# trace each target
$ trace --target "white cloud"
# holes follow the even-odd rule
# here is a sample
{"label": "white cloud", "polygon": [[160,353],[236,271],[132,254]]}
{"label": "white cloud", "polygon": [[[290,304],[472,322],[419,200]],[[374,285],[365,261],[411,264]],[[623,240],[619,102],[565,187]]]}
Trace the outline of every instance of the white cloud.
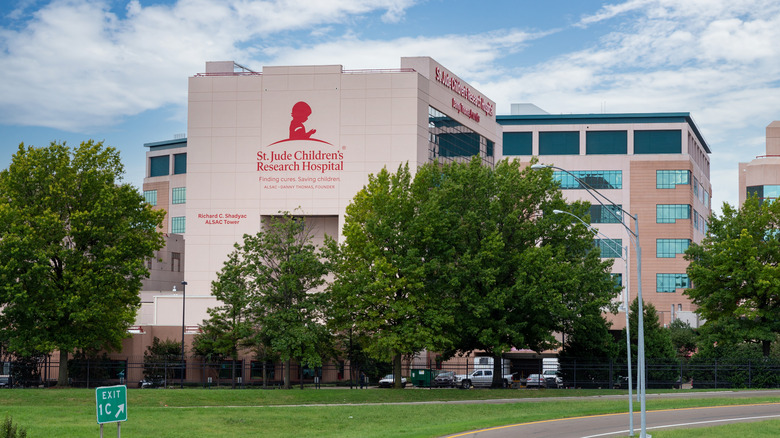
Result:
{"label": "white cloud", "polygon": [[[183,104],[186,100],[186,78],[200,71],[206,60],[249,59],[258,49],[241,46],[258,38],[289,30],[309,29],[315,26],[344,20],[357,15],[385,11],[385,20],[399,20],[413,0],[364,0],[303,2],[294,0],[260,1],[179,0],[176,4],[144,6],[137,0],[128,3],[126,17],[120,18],[110,11],[107,1],[72,0],[54,0],[33,13],[32,18],[17,29],[0,28],[0,118],[7,124],[46,126],[70,131],[113,124],[123,117],[168,104]],[[23,4],[11,14],[10,18],[22,16]]]}

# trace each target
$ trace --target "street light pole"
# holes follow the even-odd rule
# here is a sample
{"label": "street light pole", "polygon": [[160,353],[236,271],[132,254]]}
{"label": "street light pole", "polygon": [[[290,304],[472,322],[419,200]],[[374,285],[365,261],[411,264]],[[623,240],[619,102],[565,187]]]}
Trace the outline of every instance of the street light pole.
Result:
{"label": "street light pole", "polygon": [[184,374],[186,370],[185,359],[185,342],[184,338],[185,332],[185,312],[186,290],[187,281],[181,281],[182,289],[182,333],[181,340],[182,344],[181,349],[181,389],[183,389],[184,379]]}
{"label": "street light pole", "polygon": [[[632,392],[632,365],[630,335],[629,312],[629,291],[627,285],[624,289],[624,297],[623,301],[626,318],[626,334],[627,356],[628,388],[629,416],[629,436],[634,437],[633,403]],[[593,233],[617,244],[615,240],[601,233],[598,229],[587,223],[581,218],[570,212],[555,209],[552,213],[559,214],[566,214],[575,218],[588,228]],[[628,246],[625,246],[625,254],[621,254],[621,258],[625,264],[626,282],[628,282],[628,259],[629,255]]]}
{"label": "street light pole", "polygon": [[[644,318],[642,290],[641,265],[641,249],[639,241],[638,215],[631,215],[604,195],[571,172],[565,169],[556,166],[537,163],[530,166],[532,170],[538,170],[547,168],[556,169],[566,173],[574,178],[601,205],[615,217],[628,233],[628,237],[635,245],[637,257],[637,274],[638,288],[637,292],[638,310],[638,358],[637,363],[638,369],[637,373],[638,381],[637,393],[640,399],[641,427],[640,438],[647,438],[646,429],[646,386],[645,363]],[[635,230],[631,230],[630,226],[626,224],[622,216],[619,218],[613,209],[620,210],[623,214],[628,216],[634,220]]]}

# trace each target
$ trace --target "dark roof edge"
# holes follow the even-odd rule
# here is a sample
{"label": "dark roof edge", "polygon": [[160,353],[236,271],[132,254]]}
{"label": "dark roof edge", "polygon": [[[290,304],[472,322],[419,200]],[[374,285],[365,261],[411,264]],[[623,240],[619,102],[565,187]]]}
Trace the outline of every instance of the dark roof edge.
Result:
{"label": "dark roof edge", "polygon": [[187,146],[187,137],[177,139],[146,143],[142,146],[150,148],[150,150],[155,150],[176,148],[185,147]]}
{"label": "dark roof edge", "polygon": [[518,115],[496,115],[496,122],[502,125],[521,125],[540,124],[553,125],[569,123],[576,124],[582,124],[587,123],[596,124],[619,123],[679,123],[684,122],[689,125],[704,149],[709,155],[711,151],[706,141],[688,112],[675,112],[673,113],[636,113],[592,114],[540,114]]}

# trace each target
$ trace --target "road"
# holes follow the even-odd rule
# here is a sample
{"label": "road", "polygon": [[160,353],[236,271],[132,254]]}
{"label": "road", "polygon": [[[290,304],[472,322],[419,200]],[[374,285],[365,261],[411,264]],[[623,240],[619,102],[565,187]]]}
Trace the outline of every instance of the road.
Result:
{"label": "road", "polygon": [[[507,438],[511,437],[550,438],[595,438],[628,436],[628,417],[627,413],[611,414],[534,422],[501,426],[449,435],[448,438]],[[673,428],[688,428],[714,426],[737,422],[760,421],[780,418],[780,401],[779,403],[751,404],[652,411],[647,412],[647,430],[650,435],[655,430]],[[684,398],[727,397],[742,398],[759,393],[744,393],[715,392],[717,393],[701,393],[679,394]],[[634,415],[635,436],[639,436],[640,417],[637,411]],[[777,395],[780,391],[760,391],[762,395]],[[678,394],[669,395],[677,398]]]}

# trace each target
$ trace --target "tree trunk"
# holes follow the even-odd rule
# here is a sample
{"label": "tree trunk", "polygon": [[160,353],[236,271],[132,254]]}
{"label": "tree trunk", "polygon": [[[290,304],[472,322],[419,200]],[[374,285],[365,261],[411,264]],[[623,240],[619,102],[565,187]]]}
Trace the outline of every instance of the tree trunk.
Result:
{"label": "tree trunk", "polygon": [[290,360],[285,360],[287,361],[283,361],[283,383],[284,389],[291,389],[290,374]]}
{"label": "tree trunk", "polygon": [[503,367],[502,354],[496,352],[493,356],[493,379],[491,384],[491,388],[503,388]]}
{"label": "tree trunk", "polygon": [[59,373],[57,385],[59,387],[69,387],[68,360],[68,352],[60,349],[59,369]]}
{"label": "tree trunk", "polygon": [[402,380],[401,382],[402,376],[401,374],[402,370],[402,358],[401,354],[396,354],[393,358],[393,368],[394,384],[394,388],[398,389],[402,389]]}
{"label": "tree trunk", "polygon": [[233,355],[232,359],[232,375],[231,377],[232,389],[235,389],[236,385],[236,365],[237,359],[235,355]]}
{"label": "tree trunk", "polygon": [[767,340],[763,340],[762,343],[763,357],[768,358],[770,354],[771,341]]}

